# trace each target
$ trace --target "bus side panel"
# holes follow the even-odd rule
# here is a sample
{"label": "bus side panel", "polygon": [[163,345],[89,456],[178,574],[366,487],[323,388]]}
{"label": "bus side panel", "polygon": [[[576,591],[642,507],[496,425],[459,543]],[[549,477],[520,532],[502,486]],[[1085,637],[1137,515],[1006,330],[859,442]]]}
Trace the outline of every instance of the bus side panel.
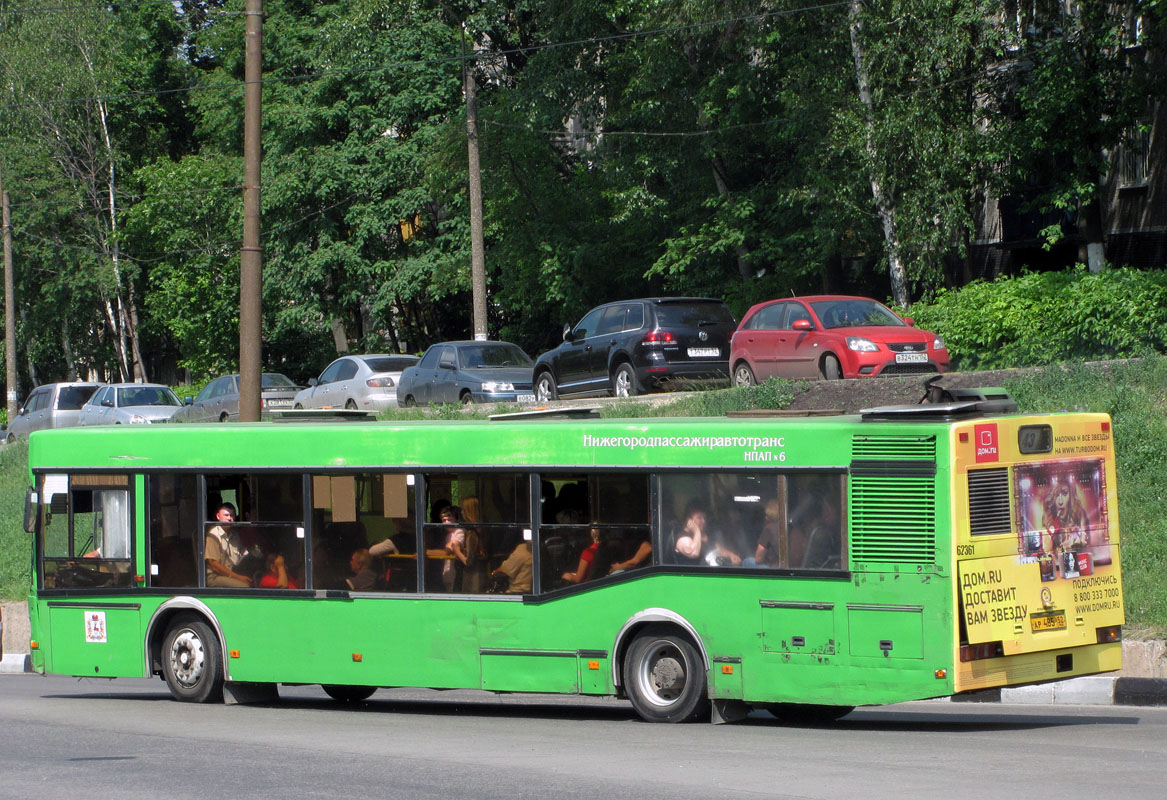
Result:
{"label": "bus side panel", "polygon": [[103,677],[144,677],[144,658],[138,604],[62,602],[47,601],[48,627],[52,649],[51,671],[60,674]]}

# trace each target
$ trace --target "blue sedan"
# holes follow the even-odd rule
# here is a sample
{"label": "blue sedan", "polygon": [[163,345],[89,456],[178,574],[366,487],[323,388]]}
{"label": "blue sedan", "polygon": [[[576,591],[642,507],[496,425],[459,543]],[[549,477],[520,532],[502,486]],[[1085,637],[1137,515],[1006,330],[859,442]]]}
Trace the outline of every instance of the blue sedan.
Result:
{"label": "blue sedan", "polygon": [[431,345],[418,364],[403,370],[397,389],[398,404],[404,406],[435,403],[506,402],[531,403],[535,400],[532,388],[533,361],[522,349],[512,343],[485,341],[456,341]]}

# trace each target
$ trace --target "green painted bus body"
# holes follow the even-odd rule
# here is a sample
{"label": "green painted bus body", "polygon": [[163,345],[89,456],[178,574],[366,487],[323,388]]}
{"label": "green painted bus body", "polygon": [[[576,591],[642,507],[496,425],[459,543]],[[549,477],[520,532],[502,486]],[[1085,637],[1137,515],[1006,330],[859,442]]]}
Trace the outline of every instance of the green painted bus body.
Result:
{"label": "green painted bus body", "polygon": [[[677,618],[692,627],[707,662],[709,697],[753,703],[876,704],[951,695],[958,642],[950,465],[951,422],[866,422],[847,416],[812,418],[611,420],[470,423],[270,424],[88,428],[37,433],[29,439],[33,475],[93,471],[134,475],[134,572],[149,575],[143,475],[181,471],[415,472],[496,469],[523,472],[639,469],[659,475],[674,469],[780,471],[831,468],[848,473],[847,563],[830,576],[778,574],[768,570],[694,571],[659,565],[596,584],[525,597],[287,591],[251,597],[238,590],[149,588],[33,591],[30,602],[37,671],[85,676],[147,676],[155,672],[146,648],[163,633],[151,620],[178,595],[209,614],[220,633],[229,681],[426,687],[617,695],[625,632],[644,618]],[[896,528],[898,515],[906,515],[904,559],[885,554],[863,560],[881,544],[862,541],[861,525]],[[86,613],[104,611],[105,641],[85,641]]]}

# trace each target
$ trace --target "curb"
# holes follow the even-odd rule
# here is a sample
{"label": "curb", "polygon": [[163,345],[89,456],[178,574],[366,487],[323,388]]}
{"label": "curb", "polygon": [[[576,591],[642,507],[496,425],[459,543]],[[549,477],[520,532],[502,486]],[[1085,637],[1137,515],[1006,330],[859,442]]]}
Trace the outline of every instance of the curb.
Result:
{"label": "curb", "polygon": [[1024,704],[1033,705],[1107,705],[1160,706],[1167,705],[1167,678],[1110,677],[1106,676],[1086,676],[1068,680],[1031,686],[990,689],[953,696],[951,702]]}

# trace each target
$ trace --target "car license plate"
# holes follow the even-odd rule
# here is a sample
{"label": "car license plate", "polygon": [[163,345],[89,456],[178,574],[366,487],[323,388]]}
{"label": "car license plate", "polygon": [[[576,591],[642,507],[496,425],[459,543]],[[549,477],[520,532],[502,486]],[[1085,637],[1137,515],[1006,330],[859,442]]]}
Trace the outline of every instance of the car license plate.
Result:
{"label": "car license plate", "polygon": [[274,408],[277,407],[291,407],[293,401],[290,399],[271,399],[266,402],[266,406]]}
{"label": "car license plate", "polygon": [[717,357],[721,354],[719,348],[688,348],[687,354],[691,358]]}
{"label": "car license plate", "polygon": [[928,359],[927,353],[897,353],[895,357],[896,363],[926,363]]}
{"label": "car license plate", "polygon": [[518,394],[516,400],[517,402],[522,403],[533,403],[537,400],[534,394]]}
{"label": "car license plate", "polygon": [[1066,617],[1064,611],[1053,611],[1051,612],[1044,612],[1031,615],[1031,628],[1034,633],[1046,631],[1059,630],[1066,630]]}

